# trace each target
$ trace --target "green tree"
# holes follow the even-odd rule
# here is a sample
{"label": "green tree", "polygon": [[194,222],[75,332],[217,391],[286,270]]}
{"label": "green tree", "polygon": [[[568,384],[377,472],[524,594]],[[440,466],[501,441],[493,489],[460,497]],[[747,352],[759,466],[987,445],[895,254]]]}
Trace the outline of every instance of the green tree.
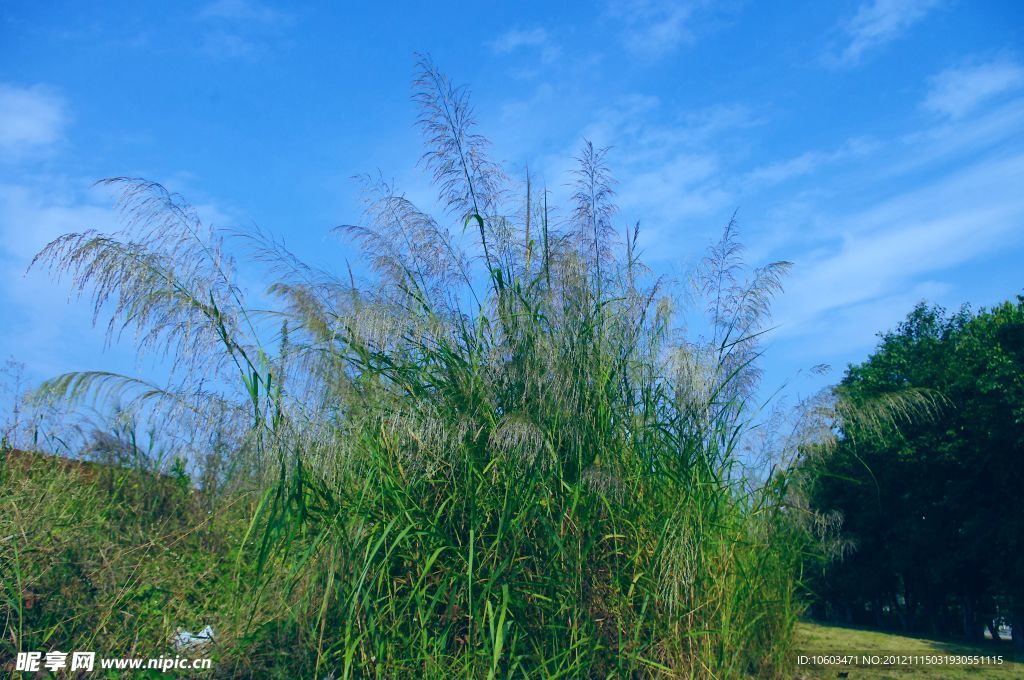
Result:
{"label": "green tree", "polygon": [[820,511],[842,513],[845,535],[856,548],[846,559],[832,564],[819,584],[820,601],[847,618],[878,625],[898,623],[904,627],[945,631],[958,624],[969,637],[977,637],[993,619],[1012,619],[1017,643],[1024,623],[1024,523],[1019,512],[1024,486],[1024,296],[975,314],[966,306],[949,316],[941,307],[919,304],[894,331],[883,334],[875,352],[862,364],[850,366],[836,393],[854,406],[865,407],[890,394],[910,389],[928,391],[938,403],[932,417],[908,418],[887,427],[855,422],[843,424],[839,444],[827,455],[814,458],[809,493],[812,505]]}

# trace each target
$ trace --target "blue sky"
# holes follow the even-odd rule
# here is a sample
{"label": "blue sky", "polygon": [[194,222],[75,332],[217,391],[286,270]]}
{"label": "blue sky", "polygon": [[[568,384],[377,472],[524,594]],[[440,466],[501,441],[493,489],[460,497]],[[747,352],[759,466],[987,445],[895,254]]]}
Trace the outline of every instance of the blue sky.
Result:
{"label": "blue sky", "polygon": [[[90,186],[95,179],[119,175],[146,176],[186,195],[207,219],[223,227],[259,225],[314,262],[339,269],[354,252],[327,234],[330,227],[358,220],[361,210],[353,174],[379,171],[429,206],[433,192],[416,162],[422,152],[409,85],[416,52],[428,53],[454,80],[471,85],[481,130],[494,141],[494,154],[515,174],[527,165],[559,196],[583,138],[610,147],[622,227],[641,221],[641,246],[655,271],[671,275],[686,273],[736,210],[752,264],[784,259],[794,262],[768,344],[766,385],[778,386],[814,364],[832,364],[834,381],[848,362],[865,359],[880,331],[897,323],[918,300],[991,306],[1024,290],[1024,3],[978,0],[853,0],[826,3],[706,2],[639,0],[605,3],[288,3],[218,0],[205,3],[0,3],[0,313],[5,320],[0,355],[24,362],[32,380],[79,368],[145,373],[153,367],[135,364],[129,338],[108,350],[85,302],[68,301],[68,287],[25,269],[34,252],[65,231],[116,228],[109,194]],[[803,393],[827,378],[792,383]]]}

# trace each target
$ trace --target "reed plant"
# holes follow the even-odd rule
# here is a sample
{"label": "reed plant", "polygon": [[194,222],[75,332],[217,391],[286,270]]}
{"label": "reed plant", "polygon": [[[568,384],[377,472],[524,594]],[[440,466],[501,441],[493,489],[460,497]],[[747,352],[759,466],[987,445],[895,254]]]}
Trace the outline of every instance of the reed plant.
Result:
{"label": "reed plant", "polygon": [[338,230],[364,253],[365,270],[331,273],[307,266],[271,236],[249,233],[239,243],[248,261],[262,262],[272,275],[273,309],[248,307],[236,279],[225,233],[206,227],[184,201],[153,182],[117,178],[126,230],[117,234],[79,233],[57,238],[34,263],[68,277],[110,320],[111,333],[133,330],[141,347],[172,358],[170,387],[104,373],[74,373],[54,379],[46,389],[67,396],[109,393],[159,407],[188,432],[236,421],[235,486],[258,499],[235,554],[237,606],[251,612],[235,635],[239,651],[220,666],[224,674],[302,677],[780,677],[786,673],[799,602],[800,566],[810,539],[783,470],[751,476],[740,453],[756,420],[759,343],[788,262],[747,269],[733,221],[691,281],[707,305],[707,334],[687,337],[672,287],[645,268],[639,256],[640,230],[616,228],[613,183],[603,150],[584,143],[564,219],[548,202],[549,194],[531,175],[510,180],[476,130],[468,96],[425,58],[418,66],[414,89],[426,145],[422,163],[438,190],[439,214],[423,212],[390,183],[366,178],[366,219]]}

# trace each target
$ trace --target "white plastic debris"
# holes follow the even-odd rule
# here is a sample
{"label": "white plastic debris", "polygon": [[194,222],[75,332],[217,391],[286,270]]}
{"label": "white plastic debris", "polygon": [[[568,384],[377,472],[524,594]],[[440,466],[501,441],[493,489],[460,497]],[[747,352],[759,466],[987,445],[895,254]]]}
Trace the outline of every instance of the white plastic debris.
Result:
{"label": "white plastic debris", "polygon": [[214,632],[211,626],[208,625],[198,633],[192,633],[181,628],[177,628],[175,636],[172,639],[172,643],[176,652],[195,652],[204,651],[210,647],[214,640]]}

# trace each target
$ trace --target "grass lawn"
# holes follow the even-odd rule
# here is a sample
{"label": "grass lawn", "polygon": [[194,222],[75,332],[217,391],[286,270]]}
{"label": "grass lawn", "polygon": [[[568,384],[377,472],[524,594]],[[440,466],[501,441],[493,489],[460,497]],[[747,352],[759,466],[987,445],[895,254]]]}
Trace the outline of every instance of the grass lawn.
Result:
{"label": "grass lawn", "polygon": [[[965,644],[959,641],[944,641],[898,635],[851,627],[829,626],[812,623],[802,623],[798,625],[796,654],[808,656],[821,655],[836,657],[856,656],[856,660],[831,665],[809,664],[798,665],[795,677],[805,680],[844,677],[855,680],[860,678],[878,680],[890,678],[940,678],[947,679],[1024,678],[1024,656],[1015,653],[1009,642],[988,642],[981,644]],[[1003,656],[1003,665],[927,665],[920,657],[950,656],[953,655],[990,657]],[[885,656],[917,657],[904,663],[885,665]],[[878,661],[862,658],[874,655],[881,657]]]}

